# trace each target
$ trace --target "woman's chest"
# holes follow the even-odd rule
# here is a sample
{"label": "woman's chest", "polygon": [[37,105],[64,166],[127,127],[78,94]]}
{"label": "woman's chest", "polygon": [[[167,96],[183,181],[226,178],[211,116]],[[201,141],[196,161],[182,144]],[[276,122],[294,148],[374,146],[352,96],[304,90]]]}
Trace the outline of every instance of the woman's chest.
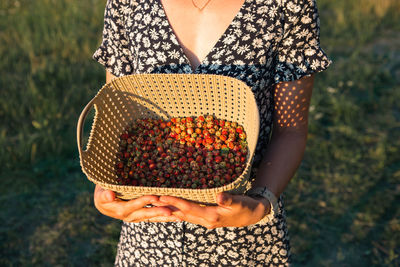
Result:
{"label": "woman's chest", "polygon": [[212,49],[220,38],[226,31],[233,20],[245,4],[245,0],[232,0],[228,1],[208,0],[161,0],[162,5],[170,26],[185,54],[189,60],[193,69],[197,69],[201,62]]}
{"label": "woman's chest", "polygon": [[[180,72],[204,72],[204,68],[209,68],[209,70],[226,69],[230,66],[237,66],[241,69],[267,69],[271,67],[282,33],[282,26],[278,7],[274,4],[268,5],[258,3],[263,1],[245,0],[240,6],[242,0],[234,1],[235,5],[230,6],[230,12],[218,21],[215,13],[212,22],[202,21],[196,24],[195,18],[188,18],[189,14],[182,14],[183,10],[168,14],[168,6],[163,6],[159,0],[137,0],[137,6],[126,13],[125,31],[127,36],[129,50],[130,50],[135,72],[152,72],[156,66],[171,66],[178,68]],[[192,59],[197,56],[197,63]]]}

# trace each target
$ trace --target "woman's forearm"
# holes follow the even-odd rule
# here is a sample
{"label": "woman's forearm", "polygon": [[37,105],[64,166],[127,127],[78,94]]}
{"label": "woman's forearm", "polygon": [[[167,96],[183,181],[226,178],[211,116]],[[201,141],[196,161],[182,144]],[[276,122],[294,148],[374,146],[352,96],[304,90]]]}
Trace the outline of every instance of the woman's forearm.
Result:
{"label": "woman's forearm", "polygon": [[272,136],[266,153],[258,169],[253,187],[266,187],[273,193],[278,196],[282,193],[300,165],[304,154],[306,144],[308,129],[308,113],[314,81],[314,75],[310,75],[297,80],[277,84],[274,89],[274,119]]}
{"label": "woman's forearm", "polygon": [[258,169],[255,182],[254,182],[253,187],[262,187],[266,186],[271,192],[278,196],[282,193],[291,179],[293,177],[301,162],[304,154],[307,136],[307,132],[286,131],[278,134],[273,134],[272,138],[269,144],[268,149]]}

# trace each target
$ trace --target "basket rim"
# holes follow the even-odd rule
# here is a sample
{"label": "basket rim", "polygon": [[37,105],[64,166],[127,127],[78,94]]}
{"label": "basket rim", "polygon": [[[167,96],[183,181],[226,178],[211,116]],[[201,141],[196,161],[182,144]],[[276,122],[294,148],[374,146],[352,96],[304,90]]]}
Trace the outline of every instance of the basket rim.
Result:
{"label": "basket rim", "polygon": [[[79,150],[81,167],[83,172],[90,181],[107,189],[113,190],[117,193],[127,193],[153,191],[171,193],[180,192],[197,194],[201,193],[208,194],[213,194],[230,190],[235,189],[235,185],[239,185],[249,179],[245,177],[244,173],[251,171],[251,166],[254,159],[254,153],[248,155],[248,157],[245,168],[240,176],[230,183],[223,186],[203,189],[201,188],[184,188],[162,187],[148,187],[144,186],[122,185],[107,183],[100,181],[89,174],[85,168],[83,162],[83,155],[90,152],[94,130],[96,127],[97,116],[99,111],[96,104],[96,100],[104,91],[113,86],[118,87],[117,83],[134,77],[152,77],[151,80],[156,81],[160,77],[176,77],[182,79],[182,77],[193,77],[202,80],[218,79],[219,80],[232,81],[250,89],[255,101],[255,96],[250,87],[243,81],[236,78],[224,75],[212,74],[189,74],[181,73],[177,74],[173,73],[141,73],[139,74],[133,74],[117,77],[111,81],[103,85],[89,103],[94,105],[96,111],[85,150],[81,149]],[[258,127],[259,132],[260,123],[259,112],[256,112],[255,117]],[[259,140],[256,140],[256,145]]]}

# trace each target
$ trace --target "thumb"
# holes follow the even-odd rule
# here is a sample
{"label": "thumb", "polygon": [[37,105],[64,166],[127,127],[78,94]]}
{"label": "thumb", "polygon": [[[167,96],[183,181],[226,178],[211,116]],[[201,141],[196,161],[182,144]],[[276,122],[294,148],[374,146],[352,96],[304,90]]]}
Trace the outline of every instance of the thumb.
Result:
{"label": "thumb", "polygon": [[113,191],[109,190],[105,190],[103,193],[103,197],[105,202],[111,202],[115,200],[115,193]]}
{"label": "thumb", "polygon": [[115,193],[113,191],[109,190],[107,190],[103,189],[100,193],[101,193],[101,201],[104,202],[111,202],[115,200]]}
{"label": "thumb", "polygon": [[217,196],[217,204],[221,206],[230,206],[233,202],[233,195],[226,193],[219,193]]}

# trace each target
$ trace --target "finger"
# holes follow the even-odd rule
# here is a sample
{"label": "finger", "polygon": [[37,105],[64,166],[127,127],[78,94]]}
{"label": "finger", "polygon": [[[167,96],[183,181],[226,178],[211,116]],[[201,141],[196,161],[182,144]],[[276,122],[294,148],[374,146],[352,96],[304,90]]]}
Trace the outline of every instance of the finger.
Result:
{"label": "finger", "polygon": [[203,214],[204,215],[200,216],[188,213],[182,213],[184,212],[177,210],[179,211],[174,211],[172,214],[183,221],[189,222],[189,223],[201,225],[209,229],[217,227],[218,222],[219,223],[217,214],[212,216]]}
{"label": "finger", "polygon": [[229,208],[234,208],[242,205],[242,204],[245,200],[246,197],[241,195],[234,195],[227,193],[222,192],[224,193],[219,193],[217,196],[217,204],[222,207]]}
{"label": "finger", "polygon": [[[112,217],[120,219],[124,219],[132,213],[141,209],[149,209],[144,207],[154,202],[158,201],[158,196],[143,196],[138,198],[127,201],[119,199],[115,199],[113,202],[103,203],[101,206],[102,210],[108,215]],[[161,207],[157,210],[163,211],[168,215],[170,214],[171,210],[165,207]]]}
{"label": "finger", "polygon": [[193,215],[189,213],[185,213],[179,210],[172,212],[172,215],[180,219],[181,220],[192,223],[197,224],[202,224],[202,225],[207,223],[206,219],[202,218],[204,217],[198,217],[200,216]]}
{"label": "finger", "polygon": [[131,213],[123,218],[124,221],[131,222],[138,222],[142,221],[149,220],[155,217],[168,217],[172,215],[172,211],[167,208],[163,207],[152,207],[150,208],[142,208]]}
{"label": "finger", "polygon": [[105,205],[116,202],[115,201],[115,193],[110,190],[107,190],[97,185],[96,184],[94,195],[94,204],[97,209],[103,214],[112,217],[114,217],[112,211],[111,213],[105,209]]}
{"label": "finger", "polygon": [[203,213],[204,215],[205,209],[207,207],[203,207],[198,204],[180,198],[169,196],[160,196],[159,201],[162,203],[176,207],[176,208],[185,213],[201,214]]}
{"label": "finger", "polygon": [[132,211],[140,209],[148,205],[152,204],[157,203],[159,198],[157,196],[149,195],[145,195],[147,196],[142,196],[138,198],[127,201],[122,202],[122,205],[123,203],[125,209]]}
{"label": "finger", "polygon": [[168,196],[161,196],[160,201],[176,207],[178,210],[171,213],[181,219],[188,222],[202,225],[208,228],[213,227],[218,221],[219,215],[216,211],[216,207],[212,207],[208,206],[203,207],[196,203],[182,199],[174,197]]}
{"label": "finger", "polygon": [[158,207],[166,207],[172,210],[173,211],[175,211],[179,209],[175,207],[166,203],[163,203],[159,201],[155,202],[151,204]]}
{"label": "finger", "polygon": [[99,204],[111,202],[115,200],[115,194],[113,191],[105,189],[96,184],[94,198],[95,198],[95,202],[99,203]]}
{"label": "finger", "polygon": [[232,196],[230,194],[224,193],[219,193],[217,196],[217,204],[220,206],[229,207],[232,203]]}
{"label": "finger", "polygon": [[182,222],[182,220],[177,217],[173,215],[169,216],[164,216],[154,217],[147,220],[150,222]]}

